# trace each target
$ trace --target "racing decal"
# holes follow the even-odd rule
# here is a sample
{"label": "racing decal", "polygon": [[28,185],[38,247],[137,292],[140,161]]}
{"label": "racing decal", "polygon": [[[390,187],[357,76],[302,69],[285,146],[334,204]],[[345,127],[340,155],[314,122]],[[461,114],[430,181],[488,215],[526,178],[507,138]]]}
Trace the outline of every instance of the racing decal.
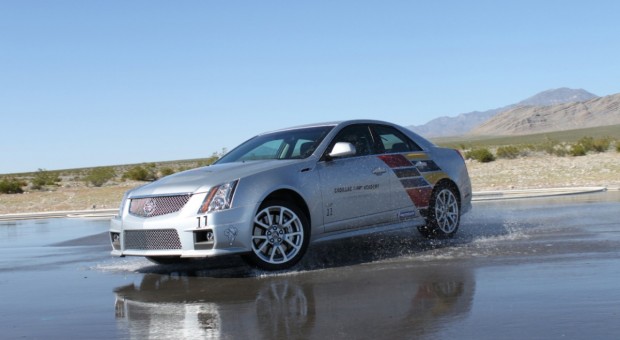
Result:
{"label": "racing decal", "polygon": [[424,152],[419,153],[399,154],[382,155],[378,156],[386,165],[390,167],[403,186],[408,195],[415,206],[420,209],[428,208],[433,188],[436,183],[447,176],[435,162]]}
{"label": "racing decal", "polygon": [[226,230],[225,232],[225,236],[227,237],[229,241],[229,245],[232,246],[236,238],[238,233],[238,229],[237,228],[233,226],[229,226]]}
{"label": "racing decal", "polygon": [[365,185],[349,186],[344,187],[340,187],[334,188],[334,192],[335,194],[355,191],[359,191],[363,190],[365,191],[370,190],[374,190],[378,189],[380,185],[378,184],[369,184]]}

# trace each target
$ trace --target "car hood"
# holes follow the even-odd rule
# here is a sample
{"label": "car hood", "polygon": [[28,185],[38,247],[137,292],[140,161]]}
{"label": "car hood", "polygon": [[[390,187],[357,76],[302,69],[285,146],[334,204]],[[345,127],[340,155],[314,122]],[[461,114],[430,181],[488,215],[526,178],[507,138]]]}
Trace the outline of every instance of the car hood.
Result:
{"label": "car hood", "polygon": [[301,163],[300,160],[267,160],[265,161],[254,161],[229,163],[213,165],[194,169],[167,176],[149,184],[134,189],[130,192],[129,197],[163,195],[205,192],[214,186],[245,177],[254,174],[286,166],[297,163]]}

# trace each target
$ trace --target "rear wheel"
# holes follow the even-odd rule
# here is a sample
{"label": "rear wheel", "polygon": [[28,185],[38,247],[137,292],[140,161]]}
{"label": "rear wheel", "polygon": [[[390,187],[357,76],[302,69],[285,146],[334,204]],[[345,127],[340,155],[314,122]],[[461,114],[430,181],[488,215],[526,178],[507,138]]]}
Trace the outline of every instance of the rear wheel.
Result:
{"label": "rear wheel", "polygon": [[455,189],[448,185],[442,184],[433,191],[429,207],[427,219],[427,224],[418,228],[421,234],[428,238],[452,238],[458,229],[460,221],[460,206]]}
{"label": "rear wheel", "polygon": [[310,233],[308,220],[304,213],[295,205],[284,201],[269,201],[261,205],[254,219],[251,239],[252,251],[243,258],[251,264],[266,270],[280,270],[289,268],[298,262],[304,255],[309,242]]}

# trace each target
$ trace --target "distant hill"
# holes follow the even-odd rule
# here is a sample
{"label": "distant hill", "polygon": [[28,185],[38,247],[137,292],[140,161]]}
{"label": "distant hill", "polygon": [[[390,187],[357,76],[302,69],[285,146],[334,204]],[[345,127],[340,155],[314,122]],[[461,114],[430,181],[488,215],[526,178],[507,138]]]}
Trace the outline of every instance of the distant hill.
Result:
{"label": "distant hill", "polygon": [[502,136],[521,135],[584,128],[620,124],[620,94],[616,94],[585,101],[559,104],[547,106],[526,106],[516,107],[498,114],[474,129],[470,133],[474,135]]}
{"label": "distant hill", "polygon": [[557,89],[553,89],[541,92],[533,96],[519,102],[514,106],[547,106],[567,103],[587,101],[598,97],[598,96],[582,89],[559,88]]}
{"label": "distant hill", "polygon": [[517,103],[498,108],[485,111],[477,111],[460,114],[454,117],[445,116],[434,119],[423,125],[415,126],[409,126],[410,129],[426,137],[437,137],[456,136],[463,135],[468,133],[488,120],[500,113],[521,106],[546,106],[564,103],[585,101],[598,97],[595,95],[582,89],[559,88],[541,92]]}

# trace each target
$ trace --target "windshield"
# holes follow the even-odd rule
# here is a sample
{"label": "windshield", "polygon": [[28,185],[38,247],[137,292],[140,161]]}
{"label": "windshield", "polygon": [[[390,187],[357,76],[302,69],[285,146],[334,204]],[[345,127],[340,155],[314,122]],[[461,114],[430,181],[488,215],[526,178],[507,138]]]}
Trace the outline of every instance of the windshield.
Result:
{"label": "windshield", "polygon": [[245,142],[225,155],[215,163],[219,164],[244,161],[281,159],[303,159],[309,157],[314,151],[333,127],[334,126],[322,126],[320,127],[303,128],[271,133],[257,136]]}

